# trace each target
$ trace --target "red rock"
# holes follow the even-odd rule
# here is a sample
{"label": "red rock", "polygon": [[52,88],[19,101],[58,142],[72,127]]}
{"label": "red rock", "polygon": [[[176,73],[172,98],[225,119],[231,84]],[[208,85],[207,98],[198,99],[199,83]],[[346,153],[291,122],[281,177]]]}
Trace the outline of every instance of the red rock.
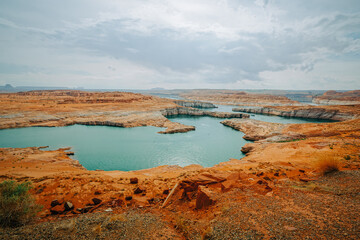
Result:
{"label": "red rock", "polygon": [[203,173],[199,176],[203,176],[207,178],[212,179],[218,182],[221,182],[226,180],[226,177],[219,173],[211,173],[213,174],[206,172]]}
{"label": "red rock", "polygon": [[229,180],[222,182],[222,191],[225,192],[232,190],[230,189],[237,185],[237,181],[235,180]]}
{"label": "red rock", "polygon": [[55,215],[58,214],[63,213],[65,210],[64,206],[60,205],[59,205],[52,207],[50,210],[51,214]]}
{"label": "red rock", "polygon": [[134,177],[136,178],[130,178],[130,183],[133,184],[137,184],[138,182],[138,178]]}
{"label": "red rock", "polygon": [[203,186],[199,186],[198,188],[196,202],[196,209],[201,209],[209,206],[215,203],[214,193],[210,191],[207,187]]}

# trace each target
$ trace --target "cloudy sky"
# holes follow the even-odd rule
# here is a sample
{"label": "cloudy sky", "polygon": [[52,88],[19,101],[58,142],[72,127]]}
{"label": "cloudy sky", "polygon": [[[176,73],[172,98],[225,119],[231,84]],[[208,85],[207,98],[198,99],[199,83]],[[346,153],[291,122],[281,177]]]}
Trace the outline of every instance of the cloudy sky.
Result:
{"label": "cloudy sky", "polygon": [[0,86],[9,83],[15,86],[55,86],[97,88],[147,89],[157,87],[169,88],[286,89],[360,89],[360,0],[354,0],[211,0],[133,0],[129,1],[113,0],[0,0]]}

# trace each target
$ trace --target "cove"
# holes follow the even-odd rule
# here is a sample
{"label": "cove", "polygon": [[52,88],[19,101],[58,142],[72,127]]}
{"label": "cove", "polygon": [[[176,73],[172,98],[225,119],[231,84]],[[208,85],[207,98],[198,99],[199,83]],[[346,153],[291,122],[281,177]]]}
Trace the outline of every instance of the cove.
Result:
{"label": "cove", "polygon": [[127,171],[145,169],[163,165],[174,165],[185,166],[193,164],[199,164],[205,167],[209,167],[221,162],[227,161],[231,158],[240,158],[244,156],[239,149],[247,142],[242,138],[244,134],[222,125],[220,123],[223,119],[209,117],[195,117],[181,116],[171,118],[172,121],[180,122],[186,124],[196,126],[196,131],[174,134],[157,134],[163,128],[149,127],[121,128],[117,127],[76,125],[64,127],[35,127],[0,130],[0,147],[14,147],[18,148],[36,146],[49,146],[49,149],[55,150],[61,147],[71,147],[75,154],[74,158],[78,160],[86,169],[91,170],[101,169],[104,170],[116,170]]}
{"label": "cove", "polygon": [[[174,165],[185,166],[193,164],[199,164],[205,167],[210,167],[221,162],[227,161],[231,158],[239,159],[245,156],[239,149],[249,141],[243,139],[243,133],[224,126],[220,122],[225,119],[200,116],[177,116],[168,118],[173,121],[197,127],[195,131],[173,134],[157,134],[163,128],[149,127],[121,128],[117,127],[76,125],[64,127],[35,127],[0,130],[0,147],[11,147],[18,148],[38,146],[49,146],[49,149],[54,150],[63,147],[71,147],[75,154],[74,158],[78,160],[87,170],[115,170],[128,171],[144,169],[165,165]],[[270,122],[293,123],[320,122],[313,119],[301,119],[251,114],[251,118]],[[211,110],[230,112],[233,106],[221,106]]]}

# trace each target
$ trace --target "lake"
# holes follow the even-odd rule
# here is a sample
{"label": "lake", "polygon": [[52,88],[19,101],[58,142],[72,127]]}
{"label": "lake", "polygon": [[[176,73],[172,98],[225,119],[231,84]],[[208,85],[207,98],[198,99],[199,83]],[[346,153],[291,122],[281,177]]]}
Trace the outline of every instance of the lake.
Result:
{"label": "lake", "polygon": [[[195,131],[173,134],[157,134],[164,129],[150,126],[146,127],[125,128],[101,126],[87,126],[77,125],[62,127],[35,127],[0,130],[0,147],[14,147],[19,148],[37,146],[47,146],[53,150],[62,147],[71,147],[75,154],[74,158],[78,160],[87,170],[120,170],[125,171],[145,169],[162,165],[173,165],[186,166],[192,164],[199,164],[205,167],[210,167],[221,162],[227,161],[231,158],[239,159],[244,156],[239,149],[248,142],[243,139],[243,133],[224,126],[220,122],[225,119],[206,117],[177,116],[168,118],[173,121],[197,127]],[[319,122],[314,120],[299,119],[260,115],[255,115],[250,118],[271,122],[292,123]],[[231,111],[232,106],[222,106],[214,110]]]}

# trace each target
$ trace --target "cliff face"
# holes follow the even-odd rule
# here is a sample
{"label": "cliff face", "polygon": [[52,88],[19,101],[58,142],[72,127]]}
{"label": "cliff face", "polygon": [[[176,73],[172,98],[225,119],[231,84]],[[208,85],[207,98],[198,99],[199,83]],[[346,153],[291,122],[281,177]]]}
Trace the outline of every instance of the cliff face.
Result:
{"label": "cliff face", "polygon": [[353,90],[355,91],[339,92],[333,91],[329,91],[325,92],[322,96],[318,96],[312,100],[315,103],[325,105],[347,105],[360,104],[360,90]]}
{"label": "cliff face", "polygon": [[360,100],[346,100],[328,99],[319,98],[315,98],[311,101],[314,103],[321,105],[347,105],[360,104]]}
{"label": "cliff face", "polygon": [[207,111],[205,111],[193,108],[177,107],[179,108],[171,108],[163,110],[161,110],[161,113],[165,116],[188,115],[191,116],[208,116],[220,118],[249,118],[249,114],[239,113],[215,112]]}
{"label": "cliff face", "polygon": [[304,118],[327,120],[340,121],[354,119],[355,117],[353,114],[342,112],[338,109],[330,109],[318,107],[314,108],[315,107],[307,108],[299,108],[291,110],[285,110],[267,107],[262,107],[260,108],[234,108],[233,111],[238,112],[243,112],[259,114],[272,115],[285,117]]}
{"label": "cliff face", "polygon": [[187,101],[181,100],[177,100],[173,102],[179,105],[184,107],[201,108],[217,108],[217,106],[213,104],[208,102],[194,101]]}
{"label": "cliff face", "polygon": [[187,99],[203,101],[208,101],[216,103],[224,104],[237,105],[250,105],[254,106],[265,105],[272,105],[276,106],[281,105],[299,105],[300,103],[296,101],[293,101],[288,98],[284,96],[271,95],[267,94],[259,94],[247,93],[242,91],[228,90],[193,90],[179,95]]}

